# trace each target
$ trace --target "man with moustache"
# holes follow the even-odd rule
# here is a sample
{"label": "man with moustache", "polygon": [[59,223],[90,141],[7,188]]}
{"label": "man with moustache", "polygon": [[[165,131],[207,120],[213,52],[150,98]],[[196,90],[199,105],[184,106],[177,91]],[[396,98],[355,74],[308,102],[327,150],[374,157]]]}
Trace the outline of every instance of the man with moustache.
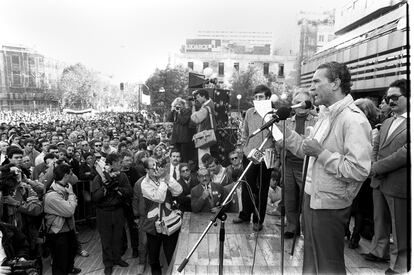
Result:
{"label": "man with moustache", "polygon": [[181,163],[179,164],[180,176],[178,182],[182,187],[183,190],[181,194],[177,197],[175,197],[175,199],[179,205],[180,210],[184,212],[187,211],[187,212],[191,212],[191,192],[192,188],[196,186],[198,184],[197,180],[192,178],[191,176],[191,172],[187,163]]}
{"label": "man with moustache", "polygon": [[78,161],[74,158],[75,148],[73,145],[68,145],[66,151],[66,156],[68,164],[72,167],[72,171],[78,178],[79,176],[79,167],[80,165]]}
{"label": "man with moustache", "polygon": [[[286,143],[287,149],[297,156],[303,158],[308,155],[309,161],[304,190],[305,190],[303,207],[304,227],[304,249],[303,274],[346,274],[344,255],[344,237],[352,202],[361,187],[364,180],[368,177],[371,166],[371,127],[363,112],[356,106],[350,93],[351,89],[351,75],[346,65],[336,62],[329,62],[321,65],[316,69],[312,79],[310,90],[315,100],[315,105],[320,107],[319,117],[309,138],[304,137],[288,128],[286,130]],[[281,123],[276,125],[282,130]]]}
{"label": "man with moustache", "polygon": [[[384,274],[398,274],[407,272],[407,253],[408,233],[407,229],[408,225],[407,217],[409,217],[408,212],[407,191],[409,182],[407,176],[407,101],[409,96],[409,92],[406,79],[402,79],[391,82],[385,98],[395,116],[385,120],[380,129],[379,138],[379,142],[375,142],[374,149],[375,158],[371,172],[373,176],[371,183],[373,190],[374,216],[374,237],[372,240],[370,252],[364,256],[366,260],[378,262],[386,262],[390,255],[390,265]],[[390,235],[392,231],[394,243],[390,251]]]}
{"label": "man with moustache", "polygon": [[191,189],[191,205],[192,211],[196,213],[201,212],[209,212],[216,213],[219,211],[219,207],[225,199],[225,193],[224,189],[221,185],[211,182],[211,176],[209,170],[204,168],[200,168],[198,172],[198,178],[199,184]]}

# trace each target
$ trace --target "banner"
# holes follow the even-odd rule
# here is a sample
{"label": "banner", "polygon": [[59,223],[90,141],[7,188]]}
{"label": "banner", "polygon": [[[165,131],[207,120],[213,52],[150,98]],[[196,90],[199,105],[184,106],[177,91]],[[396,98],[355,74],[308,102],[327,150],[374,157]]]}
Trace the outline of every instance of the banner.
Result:
{"label": "banner", "polygon": [[64,114],[65,113],[72,114],[81,114],[90,113],[92,112],[92,108],[88,108],[88,109],[81,110],[67,109],[63,109]]}

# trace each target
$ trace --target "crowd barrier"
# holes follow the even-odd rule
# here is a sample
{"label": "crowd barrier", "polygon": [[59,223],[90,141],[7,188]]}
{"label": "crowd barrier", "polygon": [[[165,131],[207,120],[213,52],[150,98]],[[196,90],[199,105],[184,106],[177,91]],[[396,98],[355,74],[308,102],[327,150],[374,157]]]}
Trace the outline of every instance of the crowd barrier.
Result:
{"label": "crowd barrier", "polygon": [[96,209],[94,204],[92,203],[91,198],[91,181],[80,180],[73,186],[74,192],[76,195],[78,199],[78,203],[77,208],[75,212],[75,222],[85,222],[96,218]]}

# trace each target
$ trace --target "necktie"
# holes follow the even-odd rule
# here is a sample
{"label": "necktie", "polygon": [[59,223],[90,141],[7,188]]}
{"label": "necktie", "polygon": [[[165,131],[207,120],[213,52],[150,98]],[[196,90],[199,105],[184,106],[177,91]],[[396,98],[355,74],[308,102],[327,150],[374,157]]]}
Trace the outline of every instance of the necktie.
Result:
{"label": "necktie", "polygon": [[173,173],[173,177],[176,181],[177,179],[176,166],[175,168],[174,166],[173,171],[174,169]]}

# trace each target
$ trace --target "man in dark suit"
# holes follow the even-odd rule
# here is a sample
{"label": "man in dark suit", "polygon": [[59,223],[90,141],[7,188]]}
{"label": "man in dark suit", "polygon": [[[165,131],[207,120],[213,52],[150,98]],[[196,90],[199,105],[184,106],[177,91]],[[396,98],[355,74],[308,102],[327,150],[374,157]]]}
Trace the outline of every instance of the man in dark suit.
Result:
{"label": "man in dark suit", "polygon": [[218,205],[219,207],[225,198],[224,189],[222,186],[211,182],[210,172],[204,168],[200,168],[198,172],[198,176],[199,184],[191,190],[191,207],[193,212],[211,212],[215,213],[219,210]]}
{"label": "man in dark suit", "polygon": [[[375,158],[371,171],[373,178],[371,185],[373,189],[374,217],[374,227],[375,233],[369,254],[364,255],[366,260],[375,261],[387,261],[390,253],[390,265],[385,274],[407,273],[407,249],[408,237],[407,227],[409,223],[408,219],[407,188],[408,184],[407,171],[407,102],[409,95],[407,88],[407,81],[403,79],[392,82],[387,92],[386,100],[395,115],[396,116],[386,119],[381,127],[379,135],[379,142],[374,143]],[[390,252],[390,244],[389,240],[391,231],[393,235],[394,244]]]}
{"label": "man in dark suit", "polygon": [[181,194],[177,197],[175,199],[179,205],[180,210],[184,212],[185,211],[191,212],[191,192],[192,188],[196,186],[198,183],[198,181],[193,179],[191,176],[190,170],[187,163],[179,163],[180,177],[178,181],[178,182],[182,187],[183,190]]}

